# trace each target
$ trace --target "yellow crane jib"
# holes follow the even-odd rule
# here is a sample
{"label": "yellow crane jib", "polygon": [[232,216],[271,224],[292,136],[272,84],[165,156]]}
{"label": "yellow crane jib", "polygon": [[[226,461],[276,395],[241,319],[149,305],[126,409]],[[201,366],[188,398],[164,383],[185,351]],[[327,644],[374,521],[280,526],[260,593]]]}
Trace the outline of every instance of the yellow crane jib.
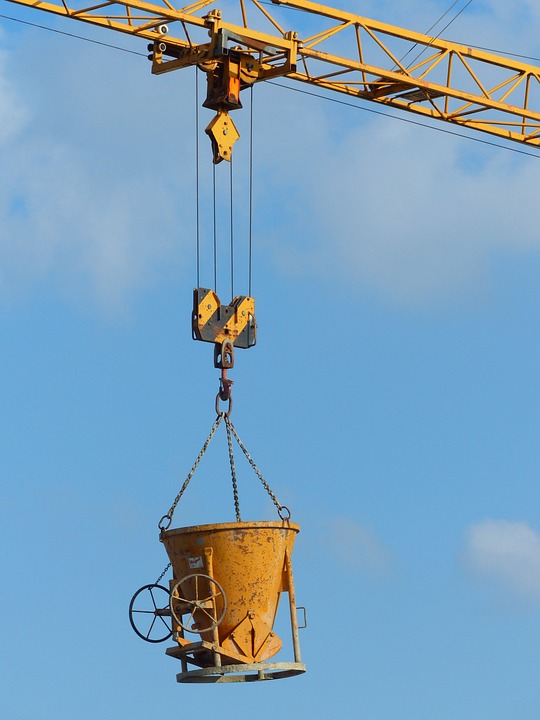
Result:
{"label": "yellow crane jib", "polygon": [[[207,74],[211,96],[216,89],[216,77],[226,83],[225,96],[237,96],[239,75],[241,89],[254,83],[282,76],[322,89],[377,103],[424,117],[526,144],[536,148],[540,147],[540,68],[523,61],[447,40],[439,36],[433,37],[307,0],[272,0],[272,4],[243,0],[227,3],[227,20],[218,9],[206,10],[212,0],[199,0],[178,10],[167,0],[109,0],[84,7],[84,1],[64,0],[9,0],[14,3],[144,39],[151,43],[152,73],[159,74],[195,65]],[[273,6],[284,6],[301,11],[293,16],[299,26],[293,31],[284,30]],[[324,24],[314,35],[310,16]],[[403,63],[413,49],[416,60]],[[240,55],[239,66],[234,54]]]}
{"label": "yellow crane jib", "polygon": [[217,295],[213,290],[202,288],[195,288],[193,298],[192,331],[193,339],[213,343],[222,347],[224,342],[228,341],[238,348],[249,348],[256,344],[255,299],[248,296],[236,296],[230,305],[222,305]]}
{"label": "yellow crane jib", "polygon": [[[231,160],[233,146],[240,136],[228,113],[232,110],[241,109],[240,91],[259,81],[296,72],[296,33],[285,33],[285,47],[274,48],[267,37],[253,38],[242,32],[236,32],[221,26],[221,11],[213,10],[204,17],[212,40],[208,43],[187,47],[179,46],[167,40],[168,26],[163,24],[158,29],[162,36],[147,46],[153,74],[161,74],[189,66],[196,65],[207,74],[207,94],[203,107],[217,111],[205,131],[211,140],[214,164]],[[262,50],[273,54],[271,62],[261,62],[257,57]]]}

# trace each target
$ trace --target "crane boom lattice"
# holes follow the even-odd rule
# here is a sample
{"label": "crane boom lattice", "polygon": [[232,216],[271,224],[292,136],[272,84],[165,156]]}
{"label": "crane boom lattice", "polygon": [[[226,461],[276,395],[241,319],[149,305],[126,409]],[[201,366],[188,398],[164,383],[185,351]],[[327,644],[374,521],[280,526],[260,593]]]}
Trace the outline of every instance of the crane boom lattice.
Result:
{"label": "crane boom lattice", "polygon": [[[158,74],[195,65],[206,71],[209,79],[209,94],[205,105],[226,112],[241,106],[238,96],[241,89],[254,83],[282,76],[326,90],[330,90],[471,129],[534,146],[540,146],[540,67],[442,39],[432,37],[305,0],[273,0],[272,6],[253,0],[227,4],[227,12],[209,8],[211,0],[202,0],[178,9],[166,0],[160,3],[139,0],[107,1],[93,5],[39,0],[5,0],[146,39],[151,43],[152,72]],[[297,29],[286,29],[292,19]]]}

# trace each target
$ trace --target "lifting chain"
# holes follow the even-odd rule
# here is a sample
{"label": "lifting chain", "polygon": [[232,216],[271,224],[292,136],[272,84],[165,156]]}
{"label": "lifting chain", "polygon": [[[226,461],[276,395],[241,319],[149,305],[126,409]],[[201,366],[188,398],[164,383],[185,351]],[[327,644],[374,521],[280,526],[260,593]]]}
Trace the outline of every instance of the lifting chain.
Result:
{"label": "lifting chain", "polygon": [[227,435],[227,439],[232,483],[236,518],[237,522],[241,522],[240,508],[236,475],[233,450],[230,418],[226,414],[225,419]]}
{"label": "lifting chain", "polygon": [[[219,425],[224,419],[226,428],[229,459],[230,464],[236,520],[241,523],[240,506],[232,439],[234,438],[271,499],[277,510],[279,517],[284,521],[288,521],[291,516],[290,510],[285,506],[280,504],[238,435],[230,418],[232,407],[232,398],[231,389],[233,382],[227,376],[227,369],[234,366],[234,349],[232,343],[226,341],[221,346],[216,343],[215,356],[215,366],[221,369],[220,386],[215,400],[216,416],[210,432],[188,475],[168,512],[159,520],[158,527],[163,532],[170,527],[175,510],[182,496],[187,488]],[[221,410],[219,401],[228,402],[227,410]],[[157,582],[162,578],[170,566],[170,564],[163,572]]]}
{"label": "lifting chain", "polygon": [[158,524],[159,530],[167,530],[171,524],[173,515],[177,505],[190,482],[215,433],[223,419],[224,414],[219,413],[215,420],[208,437],[205,442],[196,460],[172,505],[168,512],[161,518]]}
{"label": "lifting chain", "polygon": [[169,562],[164,569],[160,575],[154,583],[154,586],[157,586],[163,578],[169,569],[172,565],[172,564],[173,563]]}
{"label": "lifting chain", "polygon": [[229,416],[225,416],[225,421],[228,432],[232,433],[238,444],[252,468],[261,482],[264,488],[270,497],[277,510],[279,517],[283,520],[289,520],[291,517],[291,511],[285,506],[280,504],[276,497],[243,443],[237,433]]}

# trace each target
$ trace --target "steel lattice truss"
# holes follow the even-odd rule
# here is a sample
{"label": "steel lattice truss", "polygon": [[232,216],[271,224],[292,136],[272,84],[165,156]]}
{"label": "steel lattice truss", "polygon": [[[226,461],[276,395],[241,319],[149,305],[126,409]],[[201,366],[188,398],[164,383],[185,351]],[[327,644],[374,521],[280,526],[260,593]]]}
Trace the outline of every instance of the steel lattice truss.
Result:
{"label": "steel lattice truss", "polygon": [[210,73],[231,51],[242,57],[240,77],[243,86],[282,75],[318,87],[374,102],[534,146],[540,145],[540,68],[518,61],[393,26],[304,0],[284,0],[268,4],[253,0],[224,3],[220,10],[210,9],[210,0],[204,0],[178,9],[166,0],[158,4],[133,0],[123,2],[103,2],[92,6],[35,0],[6,0],[14,3],[53,13],[143,38],[153,44],[153,72],[157,74],[195,65]]}

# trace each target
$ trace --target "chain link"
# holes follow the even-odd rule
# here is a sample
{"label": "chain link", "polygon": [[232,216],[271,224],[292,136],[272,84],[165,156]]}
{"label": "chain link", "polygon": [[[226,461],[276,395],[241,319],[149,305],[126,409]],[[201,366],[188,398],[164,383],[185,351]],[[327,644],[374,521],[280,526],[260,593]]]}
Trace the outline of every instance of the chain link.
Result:
{"label": "chain link", "polygon": [[[166,530],[170,525],[177,505],[190,482],[213,437],[217,429],[221,423],[225,414],[221,412],[215,419],[208,437],[205,442],[195,462],[168,512],[159,520],[158,527],[162,530]],[[168,520],[168,524],[164,525],[162,524],[164,520]]]}
{"label": "chain link", "polygon": [[[279,517],[283,520],[289,520],[292,515],[286,506],[281,505],[246,448],[239,436],[230,418],[230,407],[228,412],[218,412],[208,436],[188,475],[168,512],[159,520],[158,527],[162,532],[170,527],[175,510],[190,482],[216,431],[223,420],[225,421],[234,500],[236,520],[241,523],[240,506],[236,472],[234,459],[232,437],[234,437],[243,453],[271,499],[278,512]],[[170,563],[154,584],[158,584],[170,567]],[[215,401],[217,406],[219,399],[219,394]]]}
{"label": "chain link", "polygon": [[155,582],[154,585],[158,585],[165,575],[171,566],[171,562],[169,562],[161,574]]}
{"label": "chain link", "polygon": [[[238,435],[229,416],[225,416],[226,429],[233,434],[238,444],[252,468],[258,477],[262,484],[278,511],[280,518],[287,520],[291,517],[291,513],[287,507],[280,504],[275,495],[266,481]],[[284,518],[284,510],[287,513]]]}
{"label": "chain link", "polygon": [[238,491],[236,473],[234,461],[233,447],[232,440],[229,416],[226,414],[225,421],[226,425],[228,449],[231,471],[231,475],[233,491],[236,519],[239,522],[241,522],[240,508]]}

